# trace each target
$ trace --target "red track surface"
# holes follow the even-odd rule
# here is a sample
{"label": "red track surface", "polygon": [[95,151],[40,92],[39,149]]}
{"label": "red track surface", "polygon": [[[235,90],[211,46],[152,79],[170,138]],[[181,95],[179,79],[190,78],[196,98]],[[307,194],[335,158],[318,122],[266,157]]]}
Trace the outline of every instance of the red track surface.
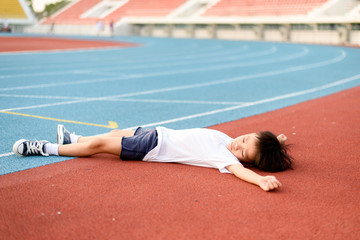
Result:
{"label": "red track surface", "polygon": [[294,144],[292,153],[296,160],[295,169],[275,174],[284,186],[278,190],[270,193],[263,192],[260,188],[241,181],[229,174],[220,174],[218,170],[174,164],[134,162],[123,162],[114,156],[100,155],[89,158],[76,159],[7,175],[0,176],[0,231],[2,239],[357,239],[360,235],[360,213],[359,206],[360,198],[359,155],[360,135],[358,119],[360,118],[360,86],[322,98],[264,114],[211,127],[221,130],[234,137],[241,134],[265,129],[288,135],[290,143]]}
{"label": "red track surface", "polygon": [[37,51],[60,50],[81,49],[115,47],[127,47],[136,46],[136,44],[129,43],[113,42],[107,41],[85,40],[65,39],[61,38],[39,37],[0,37],[0,52],[17,52],[30,51],[32,52]]}

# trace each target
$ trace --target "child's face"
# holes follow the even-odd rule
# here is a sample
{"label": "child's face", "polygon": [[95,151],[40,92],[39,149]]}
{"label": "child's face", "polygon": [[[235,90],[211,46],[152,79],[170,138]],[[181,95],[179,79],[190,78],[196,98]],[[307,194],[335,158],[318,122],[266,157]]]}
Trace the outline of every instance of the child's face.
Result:
{"label": "child's face", "polygon": [[248,134],[240,136],[235,139],[230,143],[228,144],[227,148],[241,161],[251,163],[255,162],[258,157],[258,150],[256,146],[256,145],[258,141],[257,134],[255,133],[250,133],[252,134]]}

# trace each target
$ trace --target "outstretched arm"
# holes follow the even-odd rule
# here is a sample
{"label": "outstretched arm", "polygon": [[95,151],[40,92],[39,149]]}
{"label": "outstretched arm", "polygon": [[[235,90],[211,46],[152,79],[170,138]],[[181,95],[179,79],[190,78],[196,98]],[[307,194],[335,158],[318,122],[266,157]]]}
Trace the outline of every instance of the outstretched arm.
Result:
{"label": "outstretched arm", "polygon": [[268,191],[273,190],[281,186],[281,183],[273,176],[263,176],[259,175],[251,170],[246,168],[239,164],[234,164],[226,167],[230,172],[231,172],[237,177],[247,182],[257,185],[265,191]]}

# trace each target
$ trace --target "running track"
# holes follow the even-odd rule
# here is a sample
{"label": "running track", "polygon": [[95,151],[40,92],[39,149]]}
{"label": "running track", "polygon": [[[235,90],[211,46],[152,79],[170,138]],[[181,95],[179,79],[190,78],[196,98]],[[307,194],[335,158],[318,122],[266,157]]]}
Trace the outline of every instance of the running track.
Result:
{"label": "running track", "polygon": [[[137,47],[99,50],[56,51],[37,53],[7,53],[1,55],[1,111],[2,136],[6,139],[1,145],[2,154],[1,161],[1,194],[2,231],[9,238],[44,239],[48,237],[71,238],[143,239],[170,238],[182,239],[207,237],[211,239],[235,238],[247,236],[255,238],[328,239],[355,239],[359,232],[359,212],[356,207],[359,201],[358,155],[359,129],[356,121],[359,117],[359,73],[356,67],[359,60],[359,49],[336,47],[270,43],[192,40],[146,39],[128,38],[120,41],[138,43]],[[105,132],[105,123],[111,120],[122,128],[132,128],[138,125],[150,127],[159,124],[175,128],[212,126],[234,137],[245,132],[267,129],[287,134],[294,145],[293,154],[297,160],[295,170],[276,174],[285,186],[272,194],[263,193],[256,187],[240,182],[231,175],[220,175],[216,170],[169,164],[124,163],[110,156],[102,155],[92,158],[67,161],[63,158],[31,158],[26,160],[7,154],[14,140],[24,136],[54,138],[54,126],[63,120],[73,121],[67,124],[85,134]],[[318,100],[308,101],[351,87],[356,87]],[[60,161],[59,163],[37,168],[33,167]],[[33,169],[10,174],[5,174],[29,168]],[[233,122],[216,124],[240,119]]]}

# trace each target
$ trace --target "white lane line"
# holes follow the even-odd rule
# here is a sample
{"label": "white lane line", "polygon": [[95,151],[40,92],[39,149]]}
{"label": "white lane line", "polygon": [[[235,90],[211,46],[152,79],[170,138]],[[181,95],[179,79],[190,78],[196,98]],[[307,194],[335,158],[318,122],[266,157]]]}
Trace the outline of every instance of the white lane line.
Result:
{"label": "white lane line", "polygon": [[[318,87],[292,93],[274,97],[256,101],[247,103],[244,103],[240,105],[211,111],[201,113],[167,120],[153,123],[146,124],[140,125],[143,127],[150,127],[162,125],[196,118],[211,115],[218,113],[235,110],[238,109],[270,102],[287,99],[293,97],[307,94],[312,93],[333,87],[350,82],[355,80],[360,79],[360,74],[347,78],[331,83],[323,85]],[[15,154],[11,152],[7,153],[0,154],[0,158],[8,156]],[[131,127],[124,129],[129,130],[137,128],[139,125]]]}
{"label": "white lane line", "polygon": [[6,109],[1,109],[0,111],[12,111],[17,110],[38,108],[47,107],[77,103],[106,100],[114,98],[127,97],[152,94],[156,93],[174,91],[202,87],[222,84],[241,81],[256,78],[273,76],[281,74],[305,70],[324,66],[332,64],[343,60],[346,56],[345,52],[342,50],[340,55],[332,59],[324,61],[304,65],[266,72],[248,75],[233,78],[214,81],[196,84],[193,84],[167,88],[150,90],[125,94],[116,95],[104,97],[86,98],[88,99],[70,101],[39,105]]}
{"label": "white lane line", "polygon": [[[4,75],[0,76],[0,79],[5,79],[22,77],[39,76],[63,75],[66,74],[87,74],[95,72],[107,71],[116,69],[117,70],[121,69],[125,64],[121,64],[119,69],[119,65],[115,67],[104,67],[96,68],[96,66],[94,66],[90,71],[87,67],[87,69],[76,69],[64,71],[65,70],[55,71],[46,72],[44,71],[39,71],[35,73],[12,74],[8,75]],[[140,69],[145,68],[143,69],[149,68],[149,62],[145,62],[145,65],[139,65],[136,67],[133,62],[130,67],[128,66],[127,65],[126,69]],[[230,52],[232,56],[237,52],[242,52],[242,50],[247,48],[242,48],[239,50],[235,50]],[[208,54],[209,56],[224,55],[224,53],[220,51],[220,54]],[[175,61],[166,60],[162,60],[166,62],[165,66],[170,63]],[[191,59],[195,58],[195,54],[193,57],[187,56],[183,58],[185,59]],[[151,64],[152,64],[157,61],[155,60],[151,60]],[[175,63],[171,65],[180,65],[182,64],[178,64]],[[163,64],[159,63],[161,64],[157,64],[157,66],[161,66]],[[119,63],[118,62],[116,61],[118,65]],[[178,59],[182,57],[178,57]]]}
{"label": "white lane line", "polygon": [[[259,60],[243,62],[241,63],[237,63],[219,64],[210,66],[206,65],[205,67],[189,69],[178,70],[167,72],[163,72],[152,74],[152,73],[141,75],[144,77],[159,76],[163,75],[180,74],[198,72],[204,72],[215,71],[223,69],[243,67],[250,66],[255,66],[272,63],[277,63],[291,60],[303,57],[309,54],[308,48],[302,48],[301,52],[289,55],[283,57],[267,59],[259,61]],[[166,64],[162,65],[150,65],[139,68],[154,68],[159,67],[170,66],[173,64]],[[266,55],[276,52],[276,47],[267,52],[261,52]],[[226,60],[221,59],[219,60],[208,60],[213,63],[218,62],[225,62]],[[194,62],[178,64],[176,65],[194,65]],[[109,72],[115,68],[109,68],[106,73],[109,74]],[[101,70],[93,74],[102,74]],[[128,69],[135,69],[139,67],[135,66]],[[113,74],[114,75],[118,74],[115,71]],[[202,63],[206,63],[207,61],[203,61]],[[238,58],[241,59],[241,57]]]}
{"label": "white lane line", "polygon": [[155,103],[170,103],[189,104],[200,104],[219,105],[237,105],[245,103],[243,102],[237,102],[217,101],[204,101],[184,100],[170,100],[150,99],[140,99],[122,98],[110,98],[112,99],[107,99],[107,101],[117,101],[132,102],[136,102]]}
{"label": "white lane line", "polygon": [[[126,67],[126,70],[135,69],[159,68],[170,66],[175,66],[192,65],[197,64],[216,63],[227,62],[231,61],[232,62],[236,62],[236,60],[247,59],[254,57],[257,57],[269,55],[274,53],[278,51],[276,47],[272,47],[271,49],[265,51],[257,52],[253,53],[243,54],[240,56],[236,56],[234,55],[226,57],[218,58],[207,58],[206,60],[186,61],[174,61],[163,63],[158,64],[158,63],[153,64],[153,62],[149,63],[147,63],[144,65],[133,65]],[[119,70],[119,68],[117,67],[111,67],[104,69],[99,69],[95,70],[99,73],[102,73],[102,71],[106,71],[106,72],[114,70]],[[247,66],[252,65],[247,62],[243,66]],[[240,67],[242,66],[238,63],[232,63]],[[258,61],[254,64],[263,64]],[[224,63],[223,66],[230,66],[229,64],[225,65]],[[210,69],[214,67],[206,67]],[[271,61],[274,61],[274,58],[272,58]],[[288,55],[287,58],[289,57]]]}
{"label": "white lane line", "polygon": [[137,61],[128,61],[125,63],[133,65],[134,64],[138,64],[142,62],[146,64],[147,63],[152,62],[150,63],[163,62],[170,62],[182,60],[188,60],[205,58],[214,57],[226,56],[230,54],[230,55],[234,55],[236,53],[240,53],[245,51],[248,50],[248,46],[245,45],[238,48],[231,50],[224,50],[217,52],[214,51],[209,49],[205,49],[203,52],[207,53],[206,54],[202,53],[203,54],[199,54],[199,52],[192,52],[191,51],[192,55],[186,52],[181,52],[179,55],[179,51],[178,51],[171,55],[173,57],[169,58],[160,58],[154,59],[154,55],[152,58],[146,59],[146,62],[142,57],[141,61],[135,60]]}
{"label": "white lane line", "polygon": [[[187,51],[185,52],[180,49],[170,55],[168,54],[160,58],[154,59],[154,56],[146,57],[142,56],[139,62],[139,59],[133,60],[125,60],[119,61],[119,56],[113,57],[108,57],[102,61],[102,64],[107,63],[111,63],[116,62],[117,64],[121,64],[121,66],[126,65],[131,65],[139,63],[146,63],[151,61],[151,63],[158,62],[168,62],[173,60],[171,59],[189,59],[202,58],[232,54],[235,52],[242,52],[248,49],[248,46],[244,45],[236,49],[225,51],[216,52],[212,49],[219,49],[223,48],[218,46],[210,49],[206,49],[199,51],[195,52],[193,49],[191,53],[195,55],[189,55]],[[27,70],[25,69],[35,70],[43,67],[38,65],[29,66],[29,65],[25,66],[9,67],[11,66],[5,67],[0,67],[0,70],[9,70],[13,69],[20,70]],[[62,68],[66,68],[75,64],[61,64],[61,69]],[[99,61],[98,59],[92,60],[91,58],[88,62],[90,63]],[[58,61],[51,64],[55,66],[59,65]],[[203,54],[203,52],[208,53],[210,50],[211,54]],[[184,56],[179,55],[180,51]],[[48,65],[48,67],[50,66],[52,65]]]}
{"label": "white lane line", "polygon": [[0,94],[0,97],[8,97],[23,98],[27,98],[44,99],[62,99],[66,100],[73,99],[71,100],[80,99],[87,99],[84,97],[77,97],[73,96],[71,97],[61,96],[57,96],[39,95],[29,95],[11,94]]}
{"label": "white lane line", "polygon": [[291,93],[274,97],[256,101],[252,102],[245,103],[240,105],[211,111],[190,115],[178,118],[171,119],[158,122],[140,125],[135,126],[125,129],[128,130],[134,129],[139,126],[146,127],[150,127],[162,125],[196,118],[215,114],[223,112],[231,111],[247,107],[275,101],[282,100],[311,93],[317,92],[326,89],[340,85],[349,82],[360,79],[360,74],[344,79],[328,84],[306,90]]}
{"label": "white lane line", "polygon": [[[181,57],[176,57],[176,59],[171,61],[167,60],[159,61],[154,60],[156,61],[151,60],[150,62],[144,62],[143,65],[136,65],[141,63],[137,62],[133,63],[131,63],[131,65],[126,67],[126,69],[131,69],[134,65],[134,68],[146,68],[150,64],[154,64],[150,66],[160,66],[165,63],[165,64],[180,65],[186,63],[196,63],[211,62],[214,58],[212,57],[217,57],[219,58],[215,58],[217,63],[217,61],[221,61],[224,59],[241,59],[253,57],[262,56],[274,53],[277,51],[277,47],[271,47],[271,48],[257,52],[252,52],[242,53],[242,52],[248,48],[244,48],[236,50],[232,50],[215,54],[210,54],[198,56],[195,55],[191,57],[187,56]],[[195,60],[199,58],[205,58],[205,60]],[[105,70],[112,69],[114,67],[110,67]]]}
{"label": "white lane line", "polygon": [[74,69],[75,70],[63,71],[65,70],[61,71],[43,72],[41,71],[33,73],[16,74],[10,75],[4,75],[0,76],[0,79],[5,79],[14,78],[25,77],[44,76],[60,75],[71,74],[90,74],[94,71],[90,70],[88,70],[78,69],[79,70]]}
{"label": "white lane line", "polygon": [[[83,48],[65,49],[61,49],[41,50],[28,50],[12,52],[2,52],[1,51],[0,56],[11,56],[20,55],[39,54],[60,54],[68,52],[85,52],[104,51],[111,51],[119,49],[123,49],[125,47],[119,46],[111,46],[105,47],[107,46],[103,47],[95,47]],[[129,46],[132,47],[134,46]]]}
{"label": "white lane line", "polygon": [[[141,102],[162,103],[169,103],[190,104],[200,104],[219,105],[236,105],[244,103],[243,102],[239,102],[217,101],[207,101],[185,100],[180,100],[158,99],[142,99],[122,98],[113,98],[109,99],[104,99],[104,101],[108,101],[129,102]],[[82,97],[78,97],[72,96],[74,97],[59,96],[37,95],[30,95],[8,94],[0,94],[0,97],[7,97],[24,98],[45,99],[55,99],[76,100],[84,100],[89,99],[91,98]]]}
{"label": "white lane line", "polygon": [[[62,86],[83,84],[116,81],[125,80],[145,78],[150,77],[154,77],[172,75],[191,73],[198,72],[203,72],[216,71],[222,69],[234,68],[255,65],[285,61],[286,61],[304,56],[308,54],[308,49],[305,48],[299,53],[280,58],[261,61],[256,61],[249,63],[237,63],[221,65],[211,66],[208,65],[204,67],[198,68],[192,68],[194,69],[189,68],[180,70],[167,71],[157,72],[152,72],[145,74],[131,74],[123,76],[117,76],[110,78],[104,78],[89,80],[84,80],[67,82],[55,83],[44,84],[24,86],[4,88],[0,88],[0,91],[6,91],[28,89],[41,88]],[[118,75],[116,72],[114,75]]]}
{"label": "white lane line", "polygon": [[11,108],[5,109],[1,109],[0,112],[3,111],[10,111],[21,110],[30,109],[39,108],[50,107],[64,105],[78,103],[84,102],[88,102],[92,101],[101,100],[98,98],[87,98],[89,99],[79,100],[70,101],[54,103],[44,104],[29,106],[23,107]]}
{"label": "white lane line", "polygon": [[15,154],[13,152],[10,152],[6,153],[0,154],[0,159],[1,157],[5,157],[10,156]]}

